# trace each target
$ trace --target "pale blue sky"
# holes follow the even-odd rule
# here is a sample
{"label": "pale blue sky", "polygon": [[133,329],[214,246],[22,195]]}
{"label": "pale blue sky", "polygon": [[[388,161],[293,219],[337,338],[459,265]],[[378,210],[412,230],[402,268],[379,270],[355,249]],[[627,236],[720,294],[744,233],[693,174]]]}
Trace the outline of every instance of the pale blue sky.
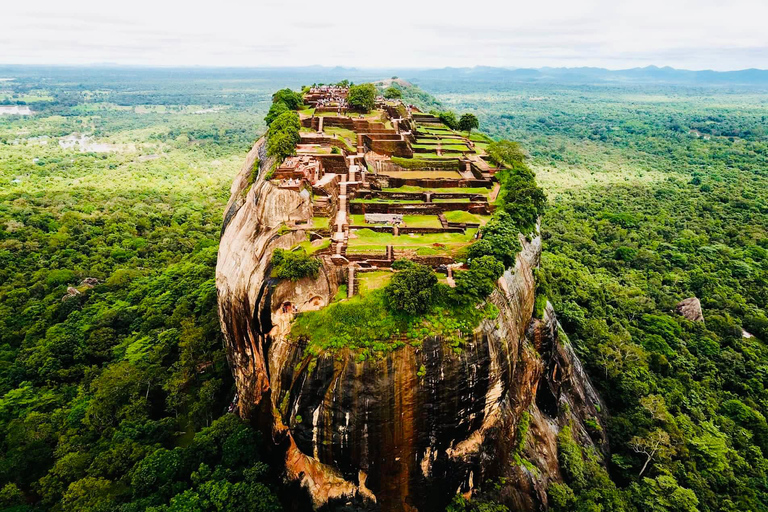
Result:
{"label": "pale blue sky", "polygon": [[517,1],[389,0],[385,2],[319,1],[202,1],[133,0],[124,3],[100,0],[36,1],[12,1],[2,7],[0,22],[0,63],[73,64],[106,63],[149,65],[261,66],[334,65],[366,67],[432,67],[485,65],[511,67],[574,66],[597,66],[615,69],[653,64],[680,68],[729,70],[753,67],[768,68],[768,0],[649,0],[626,2],[619,0],[535,0]]}

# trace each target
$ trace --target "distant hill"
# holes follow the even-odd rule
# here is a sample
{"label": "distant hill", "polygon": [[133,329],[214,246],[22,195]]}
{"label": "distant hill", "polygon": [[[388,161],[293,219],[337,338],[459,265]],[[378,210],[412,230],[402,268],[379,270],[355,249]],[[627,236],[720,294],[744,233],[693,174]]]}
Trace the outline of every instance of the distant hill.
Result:
{"label": "distant hill", "polygon": [[513,82],[528,83],[607,84],[669,84],[694,86],[701,85],[768,87],[768,70],[752,69],[723,72],[708,70],[695,71],[653,66],[620,70],[589,67],[559,68],[507,68],[482,66],[458,68],[450,67],[438,69],[416,68],[405,69],[389,68],[368,68],[308,66],[300,67],[224,68],[202,67],[146,67],[106,65],[78,66],[29,66],[0,64],[0,76],[20,79],[52,77],[80,82],[96,79],[123,83],[127,80],[139,79],[143,80],[185,77],[191,79],[236,79],[267,78],[273,80],[284,80],[287,84],[330,83],[345,79],[358,83],[397,77],[411,81],[457,81],[495,83]]}
{"label": "distant hill", "polygon": [[612,70],[590,67],[564,68],[541,68],[537,69],[525,68],[510,69],[478,66],[471,68],[449,68],[413,71],[405,76],[425,79],[440,80],[503,81],[526,82],[609,83],[662,83],[688,85],[748,85],[768,86],[768,70],[751,69],[723,72],[708,70],[695,71],[653,66],[620,70]]}

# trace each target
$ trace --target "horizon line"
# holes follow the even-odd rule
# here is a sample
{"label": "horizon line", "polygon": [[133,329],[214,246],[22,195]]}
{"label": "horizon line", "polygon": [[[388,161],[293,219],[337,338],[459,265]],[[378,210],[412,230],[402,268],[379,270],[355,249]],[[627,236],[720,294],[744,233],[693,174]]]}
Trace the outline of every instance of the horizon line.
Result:
{"label": "horizon line", "polygon": [[423,71],[490,69],[513,71],[522,70],[570,70],[587,69],[612,71],[616,72],[649,69],[681,71],[689,72],[736,73],[748,71],[757,71],[768,72],[768,68],[761,68],[753,67],[728,70],[679,68],[667,65],[663,66],[652,64],[644,66],[613,68],[596,66],[550,66],[528,67],[477,65],[473,66],[445,66],[441,67],[415,66],[394,67],[388,66],[379,67],[311,64],[299,65],[269,66],[220,66],[212,64],[190,65],[154,64],[137,64],[106,62],[92,62],[88,63],[0,63],[0,68],[17,67],[90,68],[133,68],[156,69],[209,69],[266,70],[316,69],[360,71],[379,71],[383,70],[402,71],[418,70]]}

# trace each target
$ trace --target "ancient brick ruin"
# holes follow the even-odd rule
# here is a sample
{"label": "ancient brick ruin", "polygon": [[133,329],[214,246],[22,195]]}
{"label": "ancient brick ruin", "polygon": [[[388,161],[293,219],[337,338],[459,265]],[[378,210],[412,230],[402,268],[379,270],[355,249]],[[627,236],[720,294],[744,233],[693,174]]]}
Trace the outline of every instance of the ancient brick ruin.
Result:
{"label": "ancient brick ruin", "polygon": [[[346,102],[348,88],[333,86],[311,88],[303,97],[308,108],[300,111],[301,139],[295,154],[279,164],[272,177],[273,184],[311,197],[314,217],[307,224],[287,226],[310,231],[314,255],[330,255],[335,265],[348,267],[350,297],[355,294],[355,273],[389,268],[395,259],[406,258],[433,266],[439,272],[451,274],[455,252],[473,241],[479,227],[489,219],[499,186],[494,177],[497,168],[488,161],[484,149],[488,141],[483,135],[468,136],[448,128],[439,118],[400,101],[377,98],[375,108],[368,113],[354,112]],[[451,235],[450,244],[442,244],[439,240],[420,246],[418,236]],[[366,237],[372,233],[387,234],[391,237],[378,237],[369,244]]]}

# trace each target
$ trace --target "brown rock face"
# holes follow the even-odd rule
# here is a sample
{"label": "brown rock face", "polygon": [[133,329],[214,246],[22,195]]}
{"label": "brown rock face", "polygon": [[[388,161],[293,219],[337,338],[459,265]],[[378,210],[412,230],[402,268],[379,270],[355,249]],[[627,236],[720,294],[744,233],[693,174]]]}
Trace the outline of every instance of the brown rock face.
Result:
{"label": "brown rock face", "polygon": [[[585,425],[588,418],[602,423],[601,404],[570,345],[562,340],[553,311],[549,307],[543,320],[532,319],[535,298],[533,270],[539,263],[541,240],[526,241],[514,267],[506,271],[489,300],[500,310],[497,318],[483,321],[458,354],[438,337],[425,338],[420,348],[405,346],[380,357],[360,360],[352,349],[313,358],[302,345],[287,340],[294,305],[299,311],[325,307],[335,295],[341,276],[328,260],[317,279],[278,283],[269,278],[269,261],[275,248],[288,248],[305,239],[306,232],[280,230],[283,224],[312,217],[310,200],[293,191],[279,189],[259,178],[249,187],[251,169],[264,145],[258,142],[235,182],[222,233],[217,270],[219,309],[228,357],[238,389],[239,412],[264,429],[274,444],[274,453],[283,461],[287,478],[302,485],[316,508],[353,502],[376,511],[441,511],[458,491],[467,495],[490,478],[507,476],[504,499],[513,510],[545,509],[547,483],[561,479],[555,440],[560,427],[570,422],[579,441],[605,454],[608,445],[600,432],[590,434]],[[518,425],[527,412],[530,418],[525,450],[516,454]],[[525,458],[526,464],[509,464]]]}
{"label": "brown rock face", "polygon": [[683,300],[676,305],[675,309],[676,313],[691,321],[698,322],[703,322],[704,320],[701,304],[699,299],[695,297],[691,297]]}

